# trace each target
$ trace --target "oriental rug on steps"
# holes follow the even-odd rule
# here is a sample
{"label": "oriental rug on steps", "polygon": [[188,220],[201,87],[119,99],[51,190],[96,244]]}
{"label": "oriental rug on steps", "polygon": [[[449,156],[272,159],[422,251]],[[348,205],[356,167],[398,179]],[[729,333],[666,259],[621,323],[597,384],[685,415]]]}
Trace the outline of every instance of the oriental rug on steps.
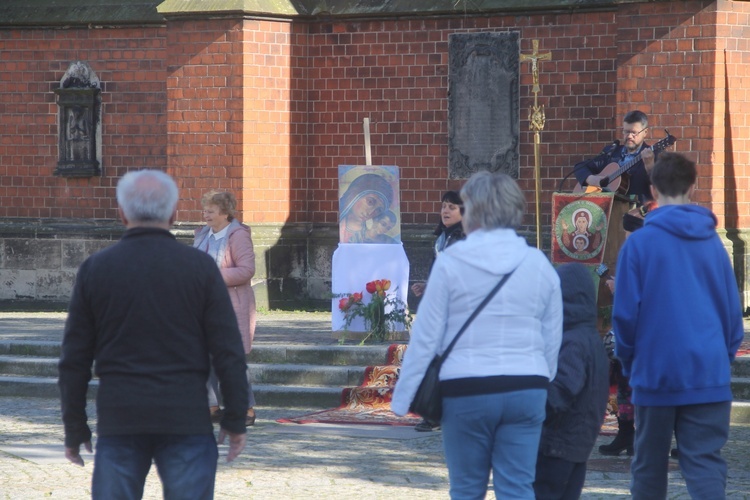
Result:
{"label": "oriental rug on steps", "polygon": [[[363,383],[357,387],[343,389],[339,407],[291,418],[277,419],[281,423],[295,423],[299,424],[318,423],[342,424],[393,425],[413,426],[421,422],[422,418],[412,413],[400,418],[390,411],[391,396],[396,383],[407,344],[392,344],[387,351],[386,365],[366,367]],[[611,395],[607,413],[601,431],[601,435],[613,435],[617,434],[616,405],[614,390]],[[743,341],[737,356],[750,356],[750,341]]]}
{"label": "oriental rug on steps", "polygon": [[388,425],[396,425],[413,426],[421,422],[421,417],[410,413],[404,417],[397,416],[389,410],[393,388],[398,377],[404,352],[406,348],[406,344],[393,344],[388,347],[386,365],[380,366],[370,366],[365,369],[364,382],[358,387],[346,388],[342,391],[341,404],[338,408],[320,411],[294,418],[278,419],[279,423],[296,423],[301,424],[310,423]]}
{"label": "oriental rug on steps", "polygon": [[750,339],[745,339],[741,344],[738,350],[736,355],[737,357],[744,356],[750,356]]}

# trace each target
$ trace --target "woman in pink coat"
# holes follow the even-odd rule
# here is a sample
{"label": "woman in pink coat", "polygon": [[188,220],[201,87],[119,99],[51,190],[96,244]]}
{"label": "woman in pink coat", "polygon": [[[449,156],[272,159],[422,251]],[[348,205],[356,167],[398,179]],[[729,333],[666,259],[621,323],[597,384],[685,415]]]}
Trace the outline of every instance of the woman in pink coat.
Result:
{"label": "woman in pink coat", "polygon": [[[234,217],[236,206],[236,199],[231,193],[212,191],[205,194],[202,199],[203,215],[207,225],[196,231],[193,246],[211,255],[219,267],[234,307],[246,355],[251,350],[256,320],[256,309],[254,293],[250,282],[255,273],[255,258],[250,228],[242,224]],[[208,384],[209,402],[213,421],[219,421],[221,417],[219,402],[218,381],[212,369]],[[249,393],[250,397],[246,423],[249,427],[255,423],[255,401],[250,381],[248,376]]]}

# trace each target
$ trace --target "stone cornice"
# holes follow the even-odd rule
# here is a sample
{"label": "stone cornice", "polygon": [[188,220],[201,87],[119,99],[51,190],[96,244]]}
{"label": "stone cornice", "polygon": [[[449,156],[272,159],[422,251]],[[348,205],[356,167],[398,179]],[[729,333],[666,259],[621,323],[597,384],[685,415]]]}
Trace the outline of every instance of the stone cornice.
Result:
{"label": "stone cornice", "polygon": [[295,4],[302,4],[302,2],[293,2],[289,0],[165,0],[158,6],[157,11],[167,17],[171,15],[186,15],[228,13],[257,14],[264,16],[276,16],[295,17],[306,13],[304,9],[300,10]]}
{"label": "stone cornice", "polygon": [[383,0],[376,2],[369,0],[166,0],[158,6],[158,11],[166,17],[233,15],[234,14],[296,18],[300,20],[331,20],[337,18],[355,18],[407,16],[445,16],[470,15],[540,10],[551,10],[555,11],[576,9],[609,8],[620,3],[631,3],[669,0],[486,0],[482,2],[473,2],[469,0]]}
{"label": "stone cornice", "polygon": [[156,8],[163,0],[67,0],[63,2],[52,0],[4,0],[0,5],[0,27],[44,27],[49,26],[64,27],[84,25],[91,28],[103,25],[136,25],[164,24],[164,17],[157,12]]}
{"label": "stone cornice", "polygon": [[229,16],[282,18],[305,21],[383,17],[482,15],[542,11],[568,11],[573,10],[610,9],[620,4],[666,1],[671,0],[486,0],[479,2],[468,0],[285,0],[64,0],[3,0],[0,4],[0,27],[59,27],[85,26],[91,28],[136,24],[143,25],[164,24],[168,18],[188,17],[192,18]]}

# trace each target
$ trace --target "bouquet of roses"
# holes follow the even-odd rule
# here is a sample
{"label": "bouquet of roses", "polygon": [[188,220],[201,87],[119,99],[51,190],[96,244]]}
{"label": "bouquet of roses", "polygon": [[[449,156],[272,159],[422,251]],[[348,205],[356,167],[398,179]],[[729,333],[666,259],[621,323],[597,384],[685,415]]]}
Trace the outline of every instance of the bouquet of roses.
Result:
{"label": "bouquet of roses", "polygon": [[362,316],[370,333],[362,341],[370,340],[380,342],[385,340],[388,333],[394,330],[395,324],[403,324],[405,329],[409,330],[412,318],[405,303],[393,294],[386,294],[391,285],[390,279],[372,280],[364,285],[366,290],[371,295],[369,302],[365,304],[363,300],[363,292],[357,292],[345,295],[339,300],[339,309],[343,313],[345,321],[344,329],[348,329],[354,319]]}

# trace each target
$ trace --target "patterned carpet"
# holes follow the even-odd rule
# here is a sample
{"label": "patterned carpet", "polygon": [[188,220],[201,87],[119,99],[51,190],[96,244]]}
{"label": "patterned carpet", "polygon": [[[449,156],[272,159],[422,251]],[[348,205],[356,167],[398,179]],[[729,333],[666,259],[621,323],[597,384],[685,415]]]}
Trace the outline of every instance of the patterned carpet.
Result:
{"label": "patterned carpet", "polygon": [[[393,388],[397,380],[405,351],[407,346],[403,344],[392,344],[388,350],[386,364],[382,366],[371,366],[366,368],[363,382],[359,387],[346,388],[342,391],[341,404],[336,408],[315,412],[297,417],[277,419],[278,423],[295,423],[299,424],[318,423],[341,424],[392,425],[413,426],[421,422],[421,417],[411,414],[404,417],[398,417],[389,410]],[[617,421],[614,415],[616,411],[616,399],[613,392],[610,398],[607,414],[601,431],[601,435],[615,435],[617,431]]]}
{"label": "patterned carpet", "polygon": [[398,417],[390,411],[390,405],[393,389],[397,381],[406,344],[392,344],[388,350],[386,364],[382,366],[370,366],[365,369],[364,381],[359,387],[345,388],[342,392],[340,407],[312,413],[298,417],[276,420],[281,423],[296,423],[300,424],[313,423],[347,424],[390,425],[414,426],[422,421],[418,415],[410,414],[404,417]]}

